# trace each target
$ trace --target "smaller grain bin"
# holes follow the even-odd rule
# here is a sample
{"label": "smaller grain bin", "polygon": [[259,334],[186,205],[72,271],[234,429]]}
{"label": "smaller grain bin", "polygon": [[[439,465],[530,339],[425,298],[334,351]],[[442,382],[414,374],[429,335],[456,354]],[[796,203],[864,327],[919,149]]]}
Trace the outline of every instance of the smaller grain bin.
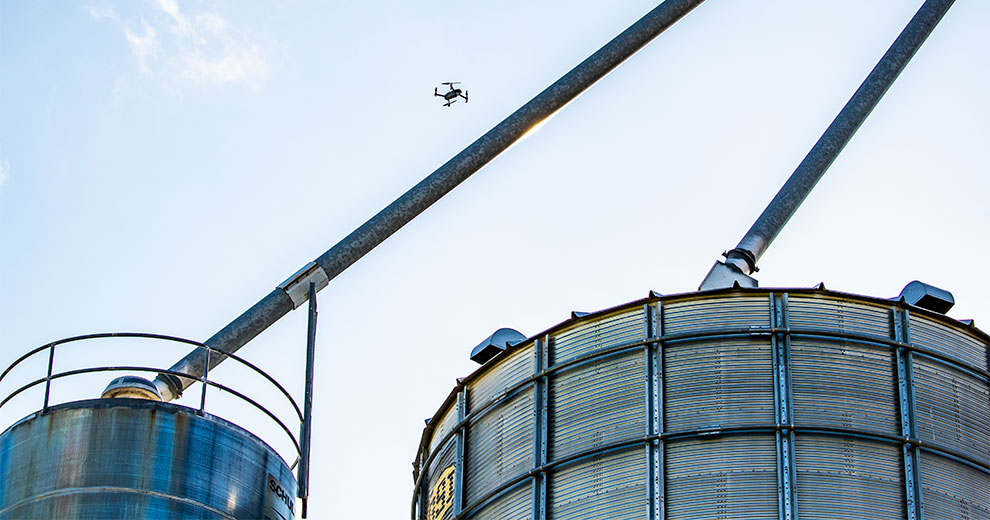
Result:
{"label": "smaller grain bin", "polygon": [[287,465],[270,447],[249,432],[225,420],[186,407],[148,400],[123,398],[80,401],[60,405],[24,419],[0,435],[0,505],[0,519],[59,518],[136,518],[237,519],[264,518],[268,507],[291,514],[295,506],[296,482]]}
{"label": "smaller grain bin", "polygon": [[[32,387],[44,387],[45,400],[41,409],[8,427],[0,436],[0,520],[53,518],[66,519],[152,518],[189,519],[254,519],[287,520],[297,517],[297,482],[288,464],[271,446],[254,434],[206,409],[206,394],[194,395],[199,408],[163,403],[153,384],[142,377],[126,376],[115,379],[103,393],[103,398],[53,404],[49,402],[50,381],[87,373],[124,370],[157,373],[162,369],[151,367],[92,367],[61,372],[51,371],[56,352],[82,339],[121,337],[166,339],[195,344],[178,338],[132,333],[109,333],[70,338],[37,348],[23,356],[0,375],[1,381],[23,361],[37,354],[49,360],[49,373],[2,397],[0,407]],[[204,376],[199,379],[255,405],[285,431],[298,453],[298,443],[283,421],[239,391]],[[282,387],[269,378],[277,390]]]}
{"label": "smaller grain bin", "polygon": [[990,518],[990,394],[987,335],[970,325],[904,302],[834,292],[817,289],[732,289],[648,298],[572,319],[506,349],[460,382],[426,426],[414,464],[413,519],[669,519],[900,519],[953,520]]}

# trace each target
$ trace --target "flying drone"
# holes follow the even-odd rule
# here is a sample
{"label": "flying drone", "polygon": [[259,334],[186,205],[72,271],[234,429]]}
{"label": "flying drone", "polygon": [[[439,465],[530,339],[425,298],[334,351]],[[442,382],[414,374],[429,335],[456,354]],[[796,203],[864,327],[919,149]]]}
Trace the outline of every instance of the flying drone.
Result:
{"label": "flying drone", "polygon": [[458,96],[463,98],[467,104],[468,100],[468,93],[465,89],[462,93],[462,90],[454,86],[461,82],[444,82],[441,84],[449,86],[450,90],[442,94],[438,92],[438,88],[435,87],[435,96],[442,97],[447,102],[442,106],[448,107],[457,101]]}

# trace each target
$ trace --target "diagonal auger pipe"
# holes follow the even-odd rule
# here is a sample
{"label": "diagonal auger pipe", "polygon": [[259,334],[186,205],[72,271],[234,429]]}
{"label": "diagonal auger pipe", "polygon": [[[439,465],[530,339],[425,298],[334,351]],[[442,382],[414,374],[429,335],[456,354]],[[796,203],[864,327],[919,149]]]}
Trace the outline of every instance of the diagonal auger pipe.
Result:
{"label": "diagonal auger pipe", "polygon": [[878,103],[951,6],[955,0],[927,0],[921,7],[786,182],[735,248],[727,253],[725,263],[717,262],[702,283],[700,289],[711,289],[731,286],[736,280],[742,285],[756,286],[756,282],[748,276],[757,270],[756,263]]}
{"label": "diagonal auger pipe", "polygon": [[[313,280],[319,289],[485,165],[523,136],[526,132],[572,100],[704,1],[700,0],[666,0],[485,134],[280,286],[206,341],[207,346],[232,354],[306,299],[304,288]],[[176,398],[203,373],[205,354],[198,348],[172,366],[170,370],[191,375],[188,379],[160,373],[154,382],[166,402]],[[226,358],[221,355],[210,356],[210,369]]]}

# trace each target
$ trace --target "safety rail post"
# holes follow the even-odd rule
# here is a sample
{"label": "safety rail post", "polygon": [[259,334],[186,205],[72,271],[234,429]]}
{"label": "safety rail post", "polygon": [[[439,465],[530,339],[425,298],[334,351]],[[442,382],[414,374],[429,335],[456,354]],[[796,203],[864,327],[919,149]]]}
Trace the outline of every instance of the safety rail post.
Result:
{"label": "safety rail post", "polygon": [[201,379],[202,384],[200,405],[198,413],[202,416],[205,412],[205,407],[206,395],[208,384],[209,361],[211,348],[204,344],[206,363]]}
{"label": "safety rail post", "polygon": [[55,343],[52,343],[49,348],[49,357],[45,387],[45,393],[42,413],[47,413],[49,407],[50,389],[53,370],[53,364]]}

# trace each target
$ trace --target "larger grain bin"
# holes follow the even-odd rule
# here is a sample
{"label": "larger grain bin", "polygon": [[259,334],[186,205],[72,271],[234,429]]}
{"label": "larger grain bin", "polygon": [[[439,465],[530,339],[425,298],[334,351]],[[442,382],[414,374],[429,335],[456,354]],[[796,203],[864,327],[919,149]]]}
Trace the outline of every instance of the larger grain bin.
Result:
{"label": "larger grain bin", "polygon": [[426,426],[414,464],[415,488],[412,517],[420,520],[495,519],[906,519],[990,519],[990,400],[987,335],[967,324],[903,302],[813,289],[736,289],[647,298],[590,315],[580,315],[510,347],[460,382]]}

